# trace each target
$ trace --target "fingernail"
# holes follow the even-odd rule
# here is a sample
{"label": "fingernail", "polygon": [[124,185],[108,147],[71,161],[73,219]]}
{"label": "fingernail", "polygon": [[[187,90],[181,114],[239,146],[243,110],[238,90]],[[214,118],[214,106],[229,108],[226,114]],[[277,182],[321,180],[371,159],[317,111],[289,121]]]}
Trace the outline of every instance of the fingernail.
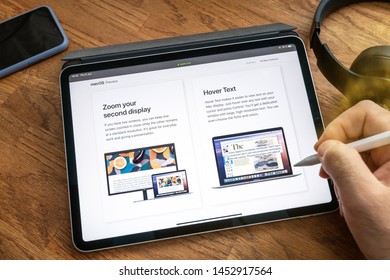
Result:
{"label": "fingernail", "polygon": [[335,140],[327,140],[320,144],[317,151],[318,154],[319,161],[322,162],[324,155],[328,149],[337,144],[337,141]]}

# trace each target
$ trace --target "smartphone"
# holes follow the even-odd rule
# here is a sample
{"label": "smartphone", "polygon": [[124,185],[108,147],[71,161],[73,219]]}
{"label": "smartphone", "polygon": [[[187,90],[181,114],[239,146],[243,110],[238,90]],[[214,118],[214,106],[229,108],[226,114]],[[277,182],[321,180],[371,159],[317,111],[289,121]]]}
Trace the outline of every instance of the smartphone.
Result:
{"label": "smartphone", "polygon": [[4,77],[14,72],[24,68],[56,54],[66,49],[68,45],[68,40],[53,10],[47,6],[41,6],[4,21],[0,23],[0,78]]}

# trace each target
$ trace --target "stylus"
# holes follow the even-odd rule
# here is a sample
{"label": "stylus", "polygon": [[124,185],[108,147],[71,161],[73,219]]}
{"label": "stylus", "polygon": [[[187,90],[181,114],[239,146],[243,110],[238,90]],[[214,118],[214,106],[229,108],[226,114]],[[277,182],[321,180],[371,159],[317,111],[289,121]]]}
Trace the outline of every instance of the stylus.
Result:
{"label": "stylus", "polygon": [[[390,144],[390,131],[387,131],[382,133],[372,136],[353,142],[346,144],[350,147],[351,147],[355,149],[359,152],[363,152]],[[309,166],[317,164],[321,163],[320,162],[317,154],[313,154],[305,158],[294,165],[295,166]]]}

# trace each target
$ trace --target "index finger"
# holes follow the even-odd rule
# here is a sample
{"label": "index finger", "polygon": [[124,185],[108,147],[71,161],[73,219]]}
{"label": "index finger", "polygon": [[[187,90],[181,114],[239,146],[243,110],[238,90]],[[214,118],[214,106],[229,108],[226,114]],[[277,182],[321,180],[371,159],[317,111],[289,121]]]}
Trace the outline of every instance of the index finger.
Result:
{"label": "index finger", "polygon": [[390,112],[371,101],[364,100],[344,112],[329,124],[320,138],[314,147],[316,151],[319,145],[326,140],[332,139],[346,143],[354,141],[358,139],[367,137],[386,131],[390,130]]}

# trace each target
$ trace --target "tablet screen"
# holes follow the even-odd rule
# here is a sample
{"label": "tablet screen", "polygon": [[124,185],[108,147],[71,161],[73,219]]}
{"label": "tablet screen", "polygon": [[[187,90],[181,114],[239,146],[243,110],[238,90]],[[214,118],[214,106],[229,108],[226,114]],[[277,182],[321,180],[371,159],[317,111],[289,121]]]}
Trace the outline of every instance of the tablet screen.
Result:
{"label": "tablet screen", "polygon": [[322,128],[321,118],[303,44],[298,37],[290,36],[281,38],[234,44],[153,56],[67,67],[61,74],[61,84],[74,243],[80,250],[88,250],[128,244],[288,218],[334,210],[336,205],[329,182],[318,177],[318,167],[299,168],[292,165],[313,152],[313,147]]}

